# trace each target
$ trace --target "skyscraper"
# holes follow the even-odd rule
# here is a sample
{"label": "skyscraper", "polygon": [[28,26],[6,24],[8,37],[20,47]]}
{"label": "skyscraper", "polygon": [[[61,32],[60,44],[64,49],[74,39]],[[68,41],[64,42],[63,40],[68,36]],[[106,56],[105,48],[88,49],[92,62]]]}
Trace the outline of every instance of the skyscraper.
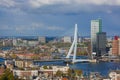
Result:
{"label": "skyscraper", "polygon": [[97,40],[97,33],[103,32],[102,31],[102,20],[101,19],[97,19],[95,20],[91,20],[91,44],[92,52],[96,52],[96,48]]}
{"label": "skyscraper", "polygon": [[97,57],[104,55],[106,52],[106,32],[99,32],[101,33],[97,33],[97,41],[96,48],[97,52],[96,50],[97,53],[96,56],[99,56]]}

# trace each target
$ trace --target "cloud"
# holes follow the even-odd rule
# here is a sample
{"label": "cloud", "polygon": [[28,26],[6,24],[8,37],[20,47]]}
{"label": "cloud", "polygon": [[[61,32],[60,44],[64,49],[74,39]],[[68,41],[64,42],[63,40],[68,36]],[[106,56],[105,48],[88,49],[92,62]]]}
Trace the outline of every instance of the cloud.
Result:
{"label": "cloud", "polygon": [[63,27],[53,26],[48,26],[47,28],[48,30],[59,31],[57,30],[62,31],[65,29]]}
{"label": "cloud", "polygon": [[60,30],[60,31],[65,29],[62,27],[55,26],[49,25],[51,26],[41,23],[30,23],[32,24],[24,25],[12,25],[14,26],[6,25],[1,25],[0,30],[5,30],[3,31],[10,30],[14,31],[14,30],[18,32],[21,32],[24,31],[22,32],[26,31],[30,31],[43,30],[56,31]]}
{"label": "cloud", "polygon": [[43,6],[50,5],[63,4],[67,4],[72,0],[29,0],[30,5],[34,8],[38,8]]}
{"label": "cloud", "polygon": [[59,14],[74,13],[78,13],[86,11],[89,12],[95,12],[100,11],[108,13],[111,13],[114,7],[115,10],[116,7],[120,7],[120,0],[0,0],[0,6],[3,8],[7,8],[7,10],[5,11],[10,12],[17,14],[17,12],[22,14],[22,16],[24,12],[24,14],[27,13],[34,13],[49,14],[57,14],[55,13]]}
{"label": "cloud", "polygon": [[14,7],[16,3],[15,2],[14,0],[0,0],[0,6],[9,8],[10,7]]}
{"label": "cloud", "polygon": [[80,5],[78,6],[83,5],[87,5],[85,6],[90,5],[111,5],[120,6],[120,1],[118,0],[29,0],[29,4],[30,3],[32,7],[37,8],[48,5],[54,5],[59,4],[72,5],[70,6],[75,5]]}

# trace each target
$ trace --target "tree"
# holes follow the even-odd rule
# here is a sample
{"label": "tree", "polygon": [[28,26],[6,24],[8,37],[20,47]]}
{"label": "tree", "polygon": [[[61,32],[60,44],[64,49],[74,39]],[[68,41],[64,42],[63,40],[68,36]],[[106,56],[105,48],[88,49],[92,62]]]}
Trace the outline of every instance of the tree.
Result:
{"label": "tree", "polygon": [[75,70],[76,76],[77,76],[81,77],[83,72],[81,71],[83,70]]}
{"label": "tree", "polygon": [[11,56],[11,58],[16,59],[17,58],[17,54],[16,56],[14,52]]}
{"label": "tree", "polygon": [[47,66],[43,66],[44,69],[48,69],[48,67]]}
{"label": "tree", "polygon": [[12,72],[8,69],[7,68],[4,72],[4,73],[0,78],[0,80],[15,80],[15,79]]}
{"label": "tree", "polygon": [[63,72],[59,70],[56,72],[56,76],[61,77],[63,73]]}
{"label": "tree", "polygon": [[68,69],[67,73],[70,78],[72,75],[72,70],[70,69]]}

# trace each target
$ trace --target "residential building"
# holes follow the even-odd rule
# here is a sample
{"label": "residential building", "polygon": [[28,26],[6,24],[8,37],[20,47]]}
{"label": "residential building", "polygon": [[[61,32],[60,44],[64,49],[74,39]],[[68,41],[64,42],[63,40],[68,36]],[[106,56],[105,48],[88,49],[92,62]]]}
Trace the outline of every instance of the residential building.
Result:
{"label": "residential building", "polygon": [[38,43],[38,41],[33,41],[35,40],[31,41],[28,41],[28,45],[31,46],[36,46]]}
{"label": "residential building", "polygon": [[17,39],[13,39],[13,46],[17,46]]}
{"label": "residential building", "polygon": [[71,43],[72,42],[72,38],[69,36],[64,36],[64,40],[63,38],[64,43]]}
{"label": "residential building", "polygon": [[38,40],[40,43],[46,43],[46,37],[39,37]]}
{"label": "residential building", "polygon": [[31,67],[33,63],[31,62],[33,61],[27,60],[15,60],[15,66],[19,68]]}
{"label": "residential building", "polygon": [[91,20],[91,44],[92,52],[96,52],[96,48],[97,38],[97,33],[102,32],[102,20],[100,19],[96,19],[98,20]]}
{"label": "residential building", "polygon": [[4,62],[4,66],[5,65],[7,69],[8,67],[11,71],[14,67],[14,61],[12,60],[5,60]]}
{"label": "residential building", "polygon": [[38,70],[15,70],[14,68],[13,73],[14,76],[19,78],[20,79],[30,80],[34,80],[34,78],[38,76]]}
{"label": "residential building", "polygon": [[119,54],[117,55],[120,55],[120,37],[118,40],[119,42],[119,46],[118,44],[119,48]]}
{"label": "residential building", "polygon": [[106,33],[104,32],[99,32],[101,33],[97,33],[97,39],[96,50],[97,54],[95,55],[100,56],[101,56],[105,54],[106,52]]}
{"label": "residential building", "polygon": [[120,70],[115,70],[117,71],[112,71],[109,73],[109,77],[112,79],[109,80],[120,80]]}
{"label": "residential building", "polygon": [[119,43],[118,36],[115,36],[113,41],[112,42],[112,55],[116,56],[119,55]]}
{"label": "residential building", "polygon": [[91,72],[89,76],[90,79],[88,80],[102,80],[102,77],[99,72]]}
{"label": "residential building", "polygon": [[[44,69],[43,65],[40,69],[40,71],[45,72],[52,72],[53,74],[57,74],[56,73],[58,70],[64,72],[62,73],[67,73],[67,72],[69,68],[69,66],[51,66],[52,68],[51,69],[47,68],[49,69]],[[48,65],[48,67],[49,67],[49,66]]]}
{"label": "residential building", "polygon": [[32,53],[17,53],[19,54],[15,54],[18,58],[23,59],[33,59],[35,57],[39,55]]}

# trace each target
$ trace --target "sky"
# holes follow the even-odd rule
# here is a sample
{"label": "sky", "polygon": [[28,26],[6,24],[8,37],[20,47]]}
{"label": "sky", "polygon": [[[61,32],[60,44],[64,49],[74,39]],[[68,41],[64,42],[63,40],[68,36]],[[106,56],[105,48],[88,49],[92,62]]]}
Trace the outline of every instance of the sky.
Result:
{"label": "sky", "polygon": [[91,20],[97,19],[100,18],[102,19],[102,28],[103,32],[107,32],[107,35],[110,36],[116,35],[120,35],[120,0],[0,0],[0,36],[72,36],[74,32],[74,25],[77,24],[78,24],[78,31],[79,36],[90,36],[90,24]]}

